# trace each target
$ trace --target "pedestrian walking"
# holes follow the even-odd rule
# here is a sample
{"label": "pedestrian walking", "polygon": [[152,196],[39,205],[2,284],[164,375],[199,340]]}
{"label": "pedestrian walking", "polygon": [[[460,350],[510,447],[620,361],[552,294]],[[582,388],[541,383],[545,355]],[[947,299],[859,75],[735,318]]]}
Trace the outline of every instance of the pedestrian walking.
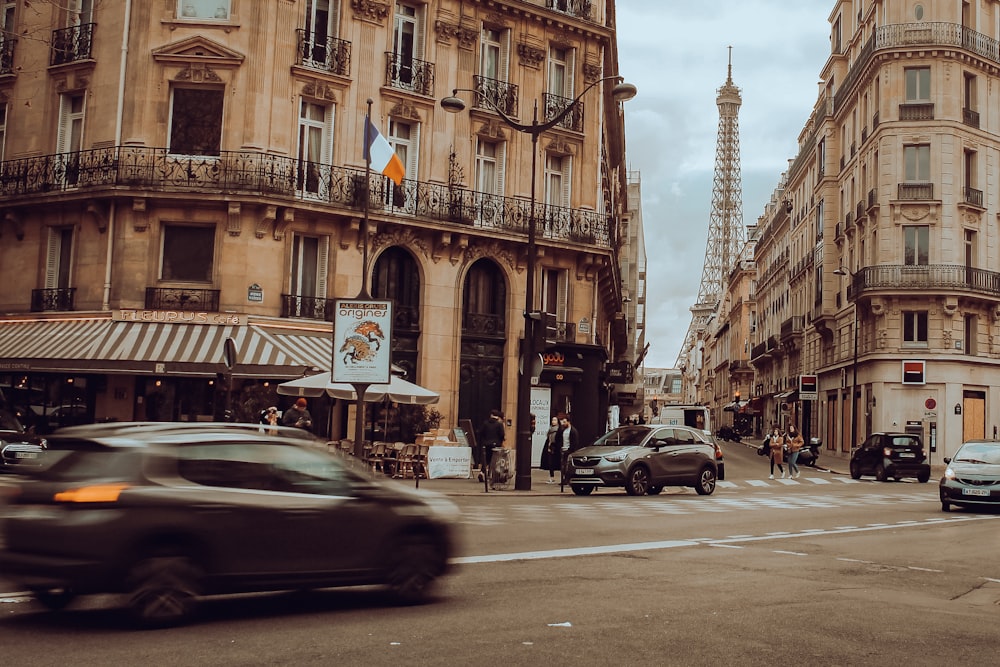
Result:
{"label": "pedestrian walking", "polygon": [[556,484],[554,472],[559,469],[561,460],[561,445],[557,438],[560,426],[558,417],[552,416],[541,458],[541,468],[549,471],[549,478],[546,483],[549,484]]}
{"label": "pedestrian walking", "polygon": [[793,423],[788,430],[788,470],[789,478],[796,478],[800,476],[800,470],[797,461],[800,451],[804,445],[804,440],[801,433]]}
{"label": "pedestrian walking", "polygon": [[572,425],[570,416],[564,413],[558,414],[560,426],[556,436],[556,439],[560,446],[560,463],[564,471],[568,456],[574,451],[580,448],[579,437],[577,429]]}
{"label": "pedestrian walking", "polygon": [[786,439],[777,426],[775,426],[769,438],[770,458],[770,474],[769,479],[774,479],[774,469],[776,464],[781,474],[781,478],[785,478],[785,472],[782,463]]}

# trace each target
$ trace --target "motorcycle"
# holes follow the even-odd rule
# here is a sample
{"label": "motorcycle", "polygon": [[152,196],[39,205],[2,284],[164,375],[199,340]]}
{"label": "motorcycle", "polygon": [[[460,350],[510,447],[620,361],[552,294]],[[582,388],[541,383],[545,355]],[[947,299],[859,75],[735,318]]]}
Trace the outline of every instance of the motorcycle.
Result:
{"label": "motorcycle", "polygon": [[717,434],[716,434],[718,438],[736,442],[741,442],[741,435],[736,429],[730,426],[723,426],[718,429]]}

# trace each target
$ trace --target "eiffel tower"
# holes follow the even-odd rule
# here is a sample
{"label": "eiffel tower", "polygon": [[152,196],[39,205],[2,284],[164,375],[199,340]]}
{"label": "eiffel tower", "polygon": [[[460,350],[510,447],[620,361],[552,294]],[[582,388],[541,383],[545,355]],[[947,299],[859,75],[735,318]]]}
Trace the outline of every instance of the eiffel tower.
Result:
{"label": "eiffel tower", "polygon": [[692,319],[676,364],[678,368],[684,367],[699,335],[716,309],[724,294],[726,277],[739,258],[739,253],[745,242],[742,208],[742,192],[738,116],[742,100],[739,88],[734,85],[732,78],[732,47],[729,47],[729,62],[726,83],[718,89],[717,102],[719,117],[711,214],[702,277],[696,304],[691,307]]}

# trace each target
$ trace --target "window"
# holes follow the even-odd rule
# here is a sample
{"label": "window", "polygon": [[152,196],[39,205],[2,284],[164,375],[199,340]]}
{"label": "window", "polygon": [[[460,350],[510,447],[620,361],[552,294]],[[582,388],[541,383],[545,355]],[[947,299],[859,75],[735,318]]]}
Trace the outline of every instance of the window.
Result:
{"label": "window", "polygon": [[390,118],[387,140],[401,160],[405,169],[405,178],[413,180],[417,179],[418,125],[398,121]]}
{"label": "window", "polygon": [[929,257],[929,227],[924,225],[918,226],[903,226],[904,240],[904,263],[907,265],[927,265]]}
{"label": "window", "polygon": [[47,253],[45,283],[45,289],[70,288],[71,265],[73,246],[73,227],[51,227],[48,231]]}
{"label": "window", "polygon": [[169,281],[204,282],[211,283],[213,279],[215,232],[214,226],[200,226],[169,224],[164,224],[162,236],[162,252],[161,279]]}
{"label": "window", "polygon": [[965,200],[967,201],[969,193],[967,189],[975,188],[977,183],[977,155],[976,151],[970,150],[965,150],[963,157],[963,173],[966,192]]}
{"label": "window", "polygon": [[504,170],[506,143],[489,141],[479,138],[477,142],[475,186],[476,191],[492,195],[502,195],[504,190]]}
{"label": "window", "polygon": [[506,80],[506,63],[502,63],[502,35],[500,29],[484,27],[482,32],[480,72],[483,76],[497,80]]}
{"label": "window", "polygon": [[305,7],[303,58],[305,64],[311,65],[328,69],[337,53],[330,53],[331,49],[329,39],[338,36],[338,8],[336,0],[306,0]]}
{"label": "window", "polygon": [[549,49],[547,89],[549,93],[568,98],[572,97],[573,86],[572,75],[572,63],[573,53],[571,49],[553,47]]}
{"label": "window", "polygon": [[298,149],[298,164],[297,189],[299,193],[323,195],[324,185],[328,182],[329,170],[326,166],[330,164],[332,150],[333,124],[335,115],[332,107],[318,104],[302,99],[300,106]]}
{"label": "window", "polygon": [[927,311],[903,311],[902,315],[903,323],[903,346],[926,346],[928,341],[928,315]]}
{"label": "window", "polygon": [[82,147],[85,107],[85,95],[81,93],[68,93],[60,96],[60,114],[56,142],[56,151],[59,155],[56,159],[54,167],[58,179],[65,185],[75,185],[78,179],[79,152]]}
{"label": "window", "polygon": [[69,0],[67,7],[67,26],[69,27],[93,23],[93,0]]}
{"label": "window", "polygon": [[178,0],[177,5],[177,16],[181,18],[190,19],[206,19],[227,20],[230,16],[230,0]]}
{"label": "window", "polygon": [[919,68],[907,68],[904,70],[905,74],[905,98],[907,103],[918,102],[930,102],[930,67],[921,67]]}
{"label": "window", "polygon": [[172,93],[169,147],[172,154],[218,156],[221,149],[222,122],[224,90],[215,88],[175,88]]}
{"label": "window", "polygon": [[930,179],[930,145],[909,145],[904,147],[905,175],[906,182],[928,182]]}
{"label": "window", "polygon": [[292,241],[290,288],[291,294],[295,296],[314,297],[325,299],[326,295],[328,244],[327,239],[318,237],[295,234]]}
{"label": "window", "polygon": [[421,65],[413,61],[421,59],[423,54],[422,10],[414,6],[397,2],[394,18],[393,51],[391,70],[391,86],[424,92],[424,76]]}
{"label": "window", "polygon": [[15,22],[16,2],[13,0],[5,0],[0,5],[0,23],[0,27],[3,31],[3,35],[0,35],[0,43],[14,34],[15,28]]}
{"label": "window", "polygon": [[965,335],[964,346],[964,351],[966,355],[977,355],[978,316],[974,315],[966,315],[964,318],[964,331]]}
{"label": "window", "polygon": [[969,73],[964,73],[964,80],[963,92],[964,104],[964,109],[969,110],[974,110],[977,108],[976,81],[976,76]]}
{"label": "window", "polygon": [[568,276],[565,270],[546,268],[542,274],[542,299],[541,308],[543,312],[555,314],[557,322],[564,322],[568,320],[567,312]]}
{"label": "window", "polygon": [[570,157],[551,154],[546,154],[545,163],[545,204],[552,206],[568,207],[570,200]]}

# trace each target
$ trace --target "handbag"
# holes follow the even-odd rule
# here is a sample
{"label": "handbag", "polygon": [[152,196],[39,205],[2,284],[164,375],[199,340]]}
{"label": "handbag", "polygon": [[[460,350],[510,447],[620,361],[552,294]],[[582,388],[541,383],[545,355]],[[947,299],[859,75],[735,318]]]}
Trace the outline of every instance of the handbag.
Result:
{"label": "handbag", "polygon": [[764,456],[766,455],[767,447],[766,443],[762,443],[757,450],[757,454],[760,456]]}

